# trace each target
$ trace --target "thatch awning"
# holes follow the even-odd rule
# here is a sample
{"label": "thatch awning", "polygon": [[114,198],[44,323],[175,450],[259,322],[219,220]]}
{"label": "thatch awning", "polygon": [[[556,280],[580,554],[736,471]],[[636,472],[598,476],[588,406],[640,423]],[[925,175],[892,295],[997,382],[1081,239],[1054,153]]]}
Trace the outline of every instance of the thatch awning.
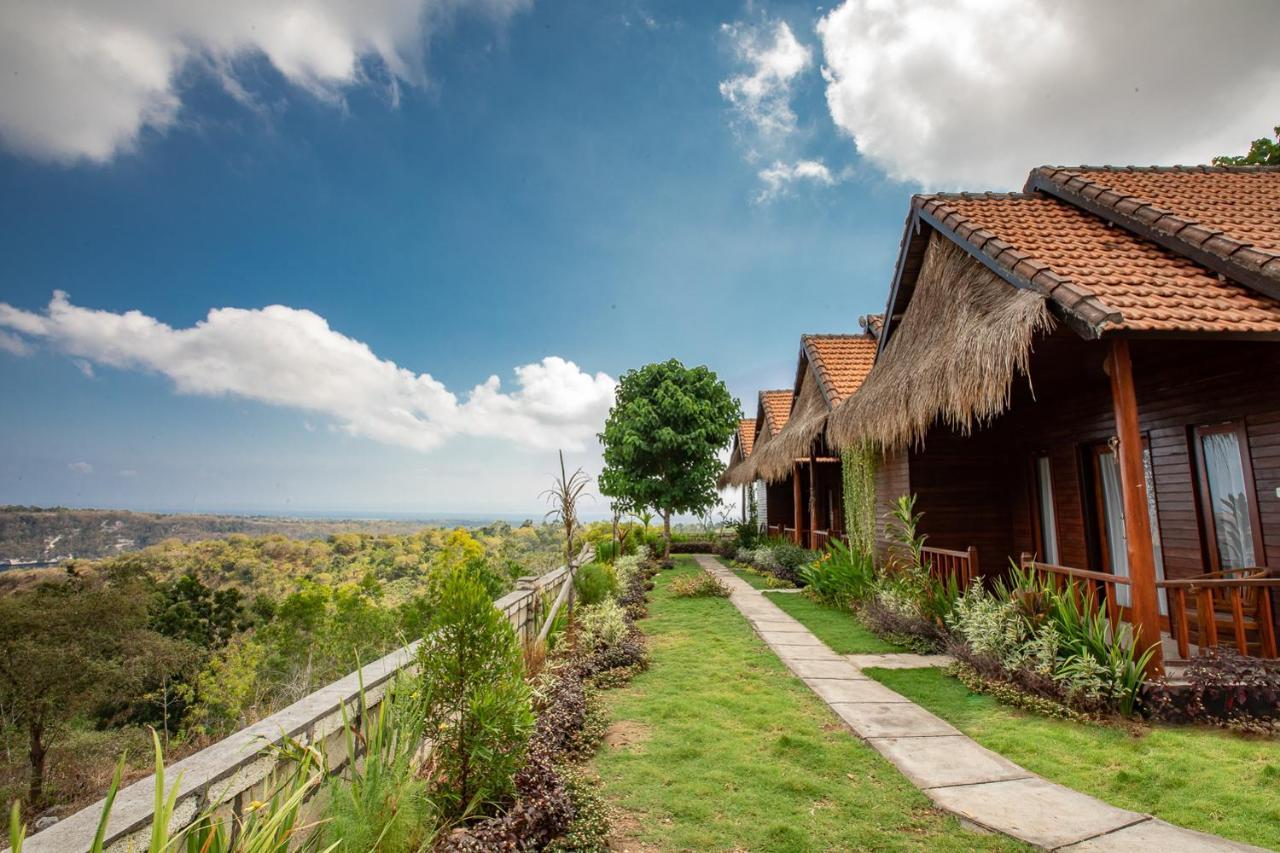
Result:
{"label": "thatch awning", "polygon": [[752,457],[755,476],[770,482],[776,482],[790,475],[796,459],[810,456],[814,441],[821,435],[830,411],[818,383],[810,376],[806,376],[792,409],[790,417],[785,427],[767,442],[757,447]]}
{"label": "thatch awning", "polygon": [[1043,294],[1014,287],[968,255],[952,241],[936,233],[931,236],[922,267],[906,309],[861,388],[832,412],[826,422],[828,441],[840,448],[868,443],[884,449],[898,449],[920,441],[937,420],[964,434],[1000,415],[1009,405],[1012,382],[1017,374],[1026,375],[1033,338],[1052,329],[1054,322]]}

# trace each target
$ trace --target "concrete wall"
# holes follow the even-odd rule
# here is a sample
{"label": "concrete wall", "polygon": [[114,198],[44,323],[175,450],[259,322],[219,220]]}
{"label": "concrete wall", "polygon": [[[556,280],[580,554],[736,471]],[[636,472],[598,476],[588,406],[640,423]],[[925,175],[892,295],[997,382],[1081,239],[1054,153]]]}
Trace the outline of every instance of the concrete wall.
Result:
{"label": "concrete wall", "polygon": [[[239,814],[253,800],[262,799],[276,771],[287,770],[268,749],[291,738],[323,750],[332,773],[342,770],[348,758],[342,729],[344,710],[350,719],[355,717],[362,683],[368,708],[376,709],[396,675],[415,664],[416,641],[326,686],[282,710],[165,769],[165,784],[170,789],[181,776],[178,798],[170,831],[186,826],[211,804],[220,804],[229,813]],[[133,851],[147,848],[153,812],[155,784],[153,775],[120,790],[113,806],[106,836],[107,851]],[[521,578],[515,590],[494,603],[509,618],[523,644],[537,637],[544,593],[555,597],[568,576],[567,568],[561,567],[538,578]],[[87,853],[94,838],[104,803],[99,802],[26,839],[23,853]]]}

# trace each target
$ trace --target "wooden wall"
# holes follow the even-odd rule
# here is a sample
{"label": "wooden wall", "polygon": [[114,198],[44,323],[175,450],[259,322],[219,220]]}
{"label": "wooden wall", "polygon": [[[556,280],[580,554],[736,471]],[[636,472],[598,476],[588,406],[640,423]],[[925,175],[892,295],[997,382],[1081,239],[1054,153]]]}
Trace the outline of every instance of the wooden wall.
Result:
{"label": "wooden wall", "polygon": [[874,478],[875,498],[875,526],[876,558],[882,564],[888,559],[892,538],[890,531],[892,523],[892,509],[898,497],[911,493],[909,453],[905,452],[884,455],[877,462]]}
{"label": "wooden wall", "polygon": [[[1089,443],[1106,441],[1116,432],[1108,379],[1102,368],[1107,342],[1083,341],[1064,331],[1038,343],[1031,367],[1035,393],[1022,386],[1015,389],[1011,410],[985,429],[965,438],[937,428],[927,436],[923,451],[911,451],[908,473],[897,462],[885,465],[877,476],[878,503],[911,489],[919,495],[917,509],[925,513],[921,526],[932,545],[960,549],[976,545],[985,574],[997,571],[1023,551],[1035,551],[1032,460],[1038,452],[1050,455],[1061,563],[1082,568],[1100,568],[1085,492],[1090,486],[1084,468]],[[1132,346],[1141,428],[1150,443],[1159,529],[1167,578],[1184,577],[1206,571],[1195,466],[1193,428],[1239,418],[1246,424],[1267,564],[1280,567],[1280,384],[1280,343],[1133,339]]]}

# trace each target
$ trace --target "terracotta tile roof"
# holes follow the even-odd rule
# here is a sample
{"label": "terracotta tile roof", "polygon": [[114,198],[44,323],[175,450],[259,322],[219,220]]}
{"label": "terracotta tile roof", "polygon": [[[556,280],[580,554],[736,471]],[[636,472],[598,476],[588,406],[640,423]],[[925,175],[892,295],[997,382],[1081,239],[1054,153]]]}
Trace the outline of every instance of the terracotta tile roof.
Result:
{"label": "terracotta tile roof", "polygon": [[1064,199],[1275,298],[1280,298],[1280,167],[1045,167],[1034,170],[1027,181],[1028,190],[1038,189]]}
{"label": "terracotta tile roof", "polygon": [[860,387],[873,365],[878,344],[872,336],[865,335],[802,335],[802,344],[813,374],[818,378],[827,401],[831,407],[836,406]]}
{"label": "terracotta tile roof", "polygon": [[743,458],[749,457],[753,449],[756,427],[756,418],[741,419],[739,423],[738,434],[738,444]]}
{"label": "terracotta tile roof", "polygon": [[943,194],[914,197],[912,206],[934,227],[967,246],[1005,277],[1043,293],[1061,308],[1069,321],[1092,336],[1114,329],[1169,332],[1280,333],[1280,302],[1220,276],[1189,259],[1104,220],[1072,204],[1040,194]]}
{"label": "terracotta tile roof", "polygon": [[770,430],[770,436],[775,435],[785,426],[790,416],[793,393],[789,388],[784,390],[770,390],[760,392],[761,407],[764,412],[767,424]]}

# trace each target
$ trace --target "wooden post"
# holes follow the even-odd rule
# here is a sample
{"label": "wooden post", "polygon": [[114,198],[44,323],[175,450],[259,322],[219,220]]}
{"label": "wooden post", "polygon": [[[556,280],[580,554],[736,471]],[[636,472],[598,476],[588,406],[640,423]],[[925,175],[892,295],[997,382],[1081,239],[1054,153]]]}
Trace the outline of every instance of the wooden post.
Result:
{"label": "wooden post", "polygon": [[808,465],[809,471],[808,503],[809,507],[809,549],[816,549],[816,531],[818,527],[817,504],[816,473],[816,467],[812,449]]}
{"label": "wooden post", "polygon": [[801,544],[803,508],[801,498],[801,475],[799,462],[794,462],[793,467],[793,541],[797,545]]}
{"label": "wooden post", "polygon": [[1148,675],[1158,675],[1164,671],[1152,535],[1137,403],[1128,340],[1118,337],[1112,339],[1108,365],[1118,440],[1117,456],[1120,472],[1131,594],[1131,613],[1137,647],[1141,651],[1154,646],[1148,669]]}

